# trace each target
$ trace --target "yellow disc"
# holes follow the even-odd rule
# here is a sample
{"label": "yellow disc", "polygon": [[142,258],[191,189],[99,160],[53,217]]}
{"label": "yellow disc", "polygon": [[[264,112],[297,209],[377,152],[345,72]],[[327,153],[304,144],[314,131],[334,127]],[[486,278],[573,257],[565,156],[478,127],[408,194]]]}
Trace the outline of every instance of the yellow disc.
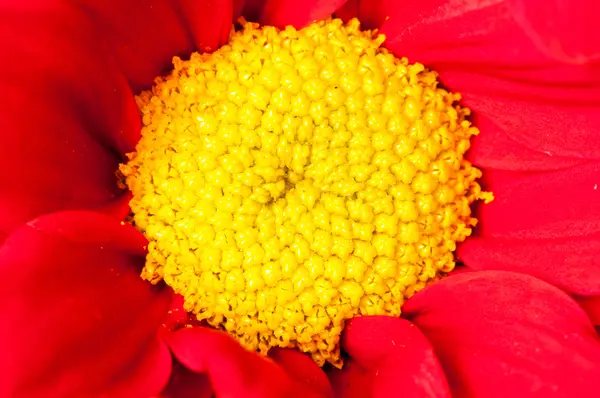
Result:
{"label": "yellow disc", "polygon": [[345,25],[339,20],[326,20],[299,30],[289,27],[283,30],[245,22],[242,30],[232,32],[229,43],[212,54],[192,54],[190,61],[174,57],[174,70],[136,98],[143,117],[142,137],[128,163],[119,168],[134,196],[131,202],[134,224],[149,238],[149,251],[142,277],[154,283],[163,280],[185,298],[185,309],[234,336],[245,347],[266,354],[271,347],[295,347],[310,354],[318,364],[341,365],[339,339],[345,321],[357,315],[399,315],[404,300],[455,266],[453,251],[470,233],[476,222],[469,207],[477,199],[491,200],[491,194],[483,193],[476,181],[481,172],[464,159],[471,137],[479,132],[465,119],[469,111],[455,104],[460,97],[437,87],[437,74],[416,63],[411,65],[380,47],[385,38],[371,31],[361,31],[357,19]]}

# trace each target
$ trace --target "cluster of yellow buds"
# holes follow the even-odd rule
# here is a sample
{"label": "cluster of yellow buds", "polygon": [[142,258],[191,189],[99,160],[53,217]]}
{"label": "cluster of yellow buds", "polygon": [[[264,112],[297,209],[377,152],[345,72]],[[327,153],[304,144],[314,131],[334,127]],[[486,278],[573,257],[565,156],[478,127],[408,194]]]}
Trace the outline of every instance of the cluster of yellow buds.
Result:
{"label": "cluster of yellow buds", "polygon": [[232,32],[229,43],[212,54],[193,53],[188,61],[174,58],[174,70],[136,98],[143,117],[142,137],[129,162],[119,168],[134,196],[131,202],[134,223],[149,240],[147,261],[142,276],[155,284],[163,280],[185,298],[185,309],[215,327],[228,331],[249,349],[266,353],[271,347],[295,347],[310,354],[318,364],[341,365],[339,339],[346,320],[358,315],[399,315],[403,301],[440,275],[453,269],[456,244],[468,237],[475,222],[469,206],[477,199],[491,199],[476,183],[481,173],[463,158],[476,131],[465,118],[469,111],[455,104],[459,97],[438,87],[436,73],[397,58],[380,46],[385,39],[372,31],[361,31],[358,21],[326,20],[299,30],[289,27],[284,30],[244,22],[243,28]]}

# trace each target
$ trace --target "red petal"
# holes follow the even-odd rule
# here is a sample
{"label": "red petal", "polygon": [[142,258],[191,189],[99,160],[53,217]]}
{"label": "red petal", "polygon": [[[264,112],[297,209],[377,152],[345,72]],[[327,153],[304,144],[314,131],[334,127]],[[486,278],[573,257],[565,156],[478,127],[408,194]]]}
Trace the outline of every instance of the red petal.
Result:
{"label": "red petal", "polygon": [[600,287],[600,232],[589,236],[566,239],[523,239],[471,238],[459,247],[458,254],[461,260],[470,268],[474,270],[505,270],[528,274],[545,281],[570,293],[581,295],[600,295]]}
{"label": "red petal", "polygon": [[174,294],[171,301],[167,316],[163,324],[163,328],[167,331],[174,331],[183,327],[202,326],[206,326],[206,322],[202,322],[197,320],[196,316],[190,313],[186,312],[183,306],[184,302],[184,298],[178,294]]}
{"label": "red petal", "polygon": [[600,389],[600,342],[584,311],[568,296],[554,287],[530,276],[515,273],[496,271],[468,272],[452,276],[430,286],[410,299],[404,306],[404,314],[416,324],[432,344],[445,371],[454,396],[465,397],[490,397],[555,396],[566,397],[589,396]]}
{"label": "red petal", "polygon": [[159,326],[166,312],[170,298],[169,290],[151,286],[138,276],[143,262],[143,237],[129,225],[122,225],[113,218],[90,212],[64,212],[41,217],[16,230],[0,249],[0,270],[6,282],[0,292],[0,340],[6,342],[0,360],[0,396],[33,396],[54,397],[77,396],[107,396],[116,397],[149,396],[157,394],[167,382],[171,364],[169,352],[158,339]]}
{"label": "red petal", "polygon": [[347,1],[345,0],[306,0],[302,1],[290,0],[265,0],[263,10],[261,16],[261,23],[267,25],[272,25],[282,29],[289,24],[297,28],[301,28],[315,21],[321,20],[330,16]]}
{"label": "red petal", "polygon": [[522,173],[492,170],[485,170],[486,188],[494,192],[495,200],[490,204],[479,207],[478,217],[482,220],[479,232],[481,236],[488,237],[548,239],[582,236],[600,232],[600,162],[591,162],[584,165],[552,172]]}
{"label": "red petal", "polygon": [[[479,126],[483,133],[494,130],[495,135],[504,134],[521,145],[540,153],[575,158],[600,158],[600,142],[597,138],[600,127],[600,115],[597,111],[597,100],[600,96],[600,62],[581,65],[565,64],[545,54],[524,32],[512,16],[507,1],[445,0],[423,0],[411,2],[393,2],[389,9],[390,19],[383,24],[381,32],[387,36],[386,46],[399,55],[408,57],[413,62],[421,62],[439,72],[443,83],[452,90],[463,94],[463,103],[482,117]],[[510,147],[500,147],[494,152],[511,151]],[[535,0],[532,10],[544,6]],[[567,10],[575,3],[563,3]],[[524,159],[526,168],[529,163],[529,159]],[[517,164],[506,168],[520,168]]]}
{"label": "red petal", "polygon": [[449,389],[443,372],[430,344],[417,327],[404,319],[388,317],[359,317],[350,321],[346,327],[342,343],[345,350],[351,358],[353,366],[344,368],[341,372],[357,372],[353,368],[357,365],[363,369],[367,369],[372,380],[362,386],[367,388],[359,393],[347,390],[340,382],[344,375],[334,375],[333,379],[338,390],[336,395],[345,397],[350,392],[351,396],[386,397],[391,397],[401,390],[406,397],[450,397]]}
{"label": "red petal", "polygon": [[261,13],[264,6],[265,0],[245,0],[242,5],[237,7],[241,7],[240,15],[243,15],[246,19],[250,21],[257,22],[260,20]]}
{"label": "red petal", "polygon": [[115,172],[120,154],[132,149],[139,133],[139,114],[126,81],[119,73],[99,37],[90,29],[89,21],[83,12],[57,2],[36,1],[0,6],[0,42],[5,62],[1,65],[0,84],[2,88],[0,126],[0,231],[7,233],[27,221],[43,213],[72,208],[89,209],[104,205],[121,193],[116,184]]}
{"label": "red petal", "polygon": [[130,191],[126,191],[113,200],[97,208],[92,209],[103,214],[109,215],[121,220],[125,219],[131,212],[129,204],[132,198],[132,194]]}
{"label": "red petal", "polygon": [[575,297],[576,300],[582,308],[586,311],[592,322],[596,327],[600,326],[600,296],[594,296],[592,297]]}
{"label": "red petal", "polygon": [[600,13],[600,4],[594,0],[572,0],[568,3],[560,0],[543,1],[525,0],[508,0],[514,17],[535,42],[539,43],[550,54],[564,61],[578,63],[584,63],[590,60],[596,60],[600,58],[600,33],[597,27],[597,17]]}
{"label": "red petal", "polygon": [[323,371],[315,363],[310,357],[296,350],[275,348],[269,352],[269,357],[283,369],[293,379],[303,386],[310,386],[311,396],[318,397],[332,397],[332,391],[327,377]]}
{"label": "red petal", "polygon": [[467,154],[470,161],[480,167],[485,168],[509,170],[538,171],[536,170],[553,170],[570,167],[587,162],[587,160],[578,158],[556,157],[548,153],[537,151],[517,142],[509,136],[492,121],[486,116],[479,114],[475,114],[472,118],[474,125],[483,128],[482,133],[475,137],[472,141],[472,146]]}
{"label": "red petal", "polygon": [[333,369],[328,372],[329,379],[333,388],[335,398],[371,398],[373,391],[373,384],[376,377],[377,369],[366,369],[361,366],[350,358],[344,365],[343,370]]}
{"label": "red petal", "polygon": [[537,173],[521,173],[487,170],[485,176],[487,187],[495,193],[496,199],[491,204],[479,207],[479,217],[482,221],[478,237],[471,238],[459,247],[458,254],[462,261],[474,270],[505,270],[529,274],[578,296],[600,295],[600,200],[599,182],[600,162],[589,162],[583,165],[553,172]]}
{"label": "red petal", "polygon": [[223,42],[223,28],[231,24],[232,12],[230,0],[222,2],[204,0],[199,2],[192,0],[157,0],[150,3],[143,0],[128,1],[112,0],[86,0],[85,5],[89,12],[98,23],[97,27],[104,35],[115,55],[118,64],[125,74],[135,92],[147,87],[153,82],[154,78],[172,68],[171,60],[174,55],[187,56],[198,47],[202,48],[209,47],[214,48]]}
{"label": "red petal", "polygon": [[163,398],[209,398],[213,397],[213,390],[207,375],[193,372],[179,364],[175,364],[171,373],[171,377],[168,385],[159,396]]}
{"label": "red petal", "polygon": [[196,48],[204,52],[211,52],[227,42],[232,28],[234,9],[234,5],[232,0],[179,0],[183,15],[189,25],[195,41]]}
{"label": "red petal", "polygon": [[[266,398],[273,397],[305,398],[312,397],[329,397],[322,392],[322,386],[305,385],[303,378],[309,381],[314,380],[315,370],[300,369],[301,376],[291,377],[286,373],[285,366],[280,366],[271,360],[245,350],[226,333],[203,327],[181,329],[168,336],[168,343],[175,357],[187,368],[198,373],[207,373],[217,396],[237,396]],[[299,364],[297,358],[292,360]],[[302,363],[303,368],[308,364]]]}
{"label": "red petal", "polygon": [[336,17],[340,18],[346,22],[353,18],[358,18],[363,29],[377,29],[384,23],[388,16],[388,12],[394,5],[394,0],[381,0],[373,1],[349,0],[335,12]]}
{"label": "red petal", "polygon": [[248,1],[242,0],[233,0],[233,19],[234,21],[242,15],[244,7],[247,2]]}

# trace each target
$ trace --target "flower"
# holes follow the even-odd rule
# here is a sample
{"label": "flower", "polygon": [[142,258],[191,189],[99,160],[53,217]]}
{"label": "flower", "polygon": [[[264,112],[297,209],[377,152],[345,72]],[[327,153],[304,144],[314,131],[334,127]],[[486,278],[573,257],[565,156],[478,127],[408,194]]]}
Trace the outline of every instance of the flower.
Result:
{"label": "flower", "polygon": [[297,348],[311,355],[319,366],[327,362],[341,367],[339,337],[346,321],[358,315],[399,316],[403,300],[455,267],[455,246],[471,234],[476,221],[471,215],[473,200],[491,198],[476,182],[482,173],[464,159],[472,135],[479,133],[465,118],[469,111],[455,104],[458,96],[438,87],[437,75],[418,64],[410,65],[381,48],[383,37],[360,29],[357,18],[346,23],[330,18],[297,30],[290,26],[283,30],[247,22],[231,35],[227,44],[210,54],[193,53],[187,62],[174,57],[174,70],[136,97],[143,123],[141,139],[118,172],[131,192],[132,223],[150,240],[142,278],[155,283],[163,281],[184,298],[184,308],[212,326],[224,328],[246,348],[266,355],[272,347]]}
{"label": "flower", "polygon": [[[398,390],[409,396],[588,396],[599,387],[600,346],[593,324],[600,322],[598,260],[600,203],[597,199],[600,146],[598,104],[600,43],[592,20],[599,7],[588,0],[564,3],[515,0],[477,1],[428,0],[399,2],[319,1],[259,1],[235,2],[191,1],[117,2],[30,0],[26,2],[0,1],[0,35],[3,53],[0,78],[2,93],[0,167],[3,183],[0,198],[0,268],[7,283],[0,292],[1,338],[6,342],[0,361],[2,396],[210,396],[212,388],[221,396],[394,396]],[[171,56],[188,54],[196,48],[213,50],[226,41],[233,15],[243,14],[267,24],[301,26],[335,13],[344,19],[356,16],[368,27],[382,27],[388,49],[439,71],[443,84],[462,95],[482,133],[475,140],[469,157],[484,170],[485,186],[496,194],[494,202],[477,210],[483,225],[457,252],[466,267],[412,297],[403,308],[403,318],[361,317],[348,322],[341,344],[349,356],[346,368],[326,374],[302,354],[289,350],[273,350],[269,360],[244,350],[225,334],[199,326],[170,331],[160,325],[187,323],[169,289],[150,286],[139,278],[146,241],[135,229],[121,221],[128,214],[128,198],[116,185],[113,170],[139,139],[140,120],[133,96],[168,68]]]}

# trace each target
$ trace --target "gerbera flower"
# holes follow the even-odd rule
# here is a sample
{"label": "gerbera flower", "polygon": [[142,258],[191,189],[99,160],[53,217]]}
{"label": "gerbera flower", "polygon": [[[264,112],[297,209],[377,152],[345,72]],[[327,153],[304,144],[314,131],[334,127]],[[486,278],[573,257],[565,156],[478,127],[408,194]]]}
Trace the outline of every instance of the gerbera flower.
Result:
{"label": "gerbera flower", "polygon": [[[25,2],[0,1],[0,36],[3,51],[0,79],[2,91],[0,166],[4,183],[0,200],[0,268],[6,282],[0,294],[0,336],[5,343],[0,360],[0,395],[10,397],[131,396],[292,396],[339,397],[390,396],[589,396],[600,384],[600,345],[593,325],[600,323],[598,254],[600,244],[598,192],[600,41],[592,23],[599,6],[589,2],[467,1],[428,0],[399,2],[289,1],[165,1],[145,2],[32,0]],[[469,158],[484,171],[485,188],[495,193],[495,201],[478,209],[481,228],[457,250],[465,267],[411,297],[403,307],[403,317],[359,317],[347,322],[341,345],[348,357],[342,370],[319,368],[309,357],[292,349],[272,349],[268,359],[243,348],[229,335],[194,323],[181,308],[181,300],[163,285],[152,286],[139,277],[145,259],[147,240],[125,221],[130,196],[118,187],[114,172],[140,139],[141,121],[133,95],[150,87],[155,77],[168,71],[173,55],[187,56],[195,50],[214,51],[227,41],[233,20],[241,15],[266,25],[303,27],[334,14],[346,21],[357,16],[365,28],[378,28],[386,37],[384,48],[438,72],[445,87],[462,94],[462,103],[473,111],[473,121],[482,132],[474,141]]]}

